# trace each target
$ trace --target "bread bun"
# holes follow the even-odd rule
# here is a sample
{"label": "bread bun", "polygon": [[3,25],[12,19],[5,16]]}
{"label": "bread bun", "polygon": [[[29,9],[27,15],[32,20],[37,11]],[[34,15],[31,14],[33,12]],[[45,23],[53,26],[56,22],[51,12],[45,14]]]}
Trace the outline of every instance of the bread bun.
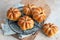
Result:
{"label": "bread bun", "polygon": [[47,23],[49,24],[44,24],[43,27],[43,31],[46,35],[50,37],[56,34],[58,30],[57,26],[51,23]]}
{"label": "bread bun", "polygon": [[28,16],[24,16],[20,18],[18,22],[18,24],[22,30],[32,29],[34,26],[34,21],[32,20],[33,19]]}
{"label": "bread bun", "polygon": [[15,8],[10,8],[7,13],[7,18],[10,20],[17,21],[18,19],[21,15],[21,13],[19,9]]}
{"label": "bread bun", "polygon": [[40,7],[36,8],[34,8],[32,12],[33,18],[34,19],[38,22],[40,23],[44,21],[46,18],[46,14],[45,14],[43,9]]}
{"label": "bread bun", "polygon": [[31,15],[32,8],[36,8],[37,7],[33,4],[27,4],[27,5],[23,7],[23,10],[24,14],[29,15]]}

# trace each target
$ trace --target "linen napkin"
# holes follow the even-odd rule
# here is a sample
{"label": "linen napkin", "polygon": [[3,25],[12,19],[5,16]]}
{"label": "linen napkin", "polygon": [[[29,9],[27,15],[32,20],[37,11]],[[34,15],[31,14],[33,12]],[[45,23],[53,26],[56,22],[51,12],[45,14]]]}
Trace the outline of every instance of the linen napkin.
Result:
{"label": "linen napkin", "polygon": [[[7,23],[3,24],[2,22],[1,27],[2,25],[2,30],[4,35],[10,35],[15,34],[17,33],[13,31],[12,31],[8,24]],[[20,38],[28,37],[29,36],[33,34],[25,35],[17,34],[19,37]]]}

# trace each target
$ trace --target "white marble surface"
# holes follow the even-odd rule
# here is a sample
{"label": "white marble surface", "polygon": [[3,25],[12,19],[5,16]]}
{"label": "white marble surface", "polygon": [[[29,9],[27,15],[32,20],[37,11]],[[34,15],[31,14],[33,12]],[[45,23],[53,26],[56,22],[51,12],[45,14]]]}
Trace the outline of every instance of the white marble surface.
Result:
{"label": "white marble surface", "polygon": [[[60,40],[60,0],[46,0],[46,1],[49,5],[51,9],[51,13],[46,22],[51,22],[57,25],[59,29],[59,33],[56,34],[56,35],[53,37],[52,38],[49,38],[43,34],[42,34],[42,32],[41,32],[36,36],[35,40]],[[0,20],[4,19],[6,17],[4,16],[5,15],[8,8],[11,7],[13,5],[21,1],[20,0],[17,1],[17,0],[0,0]],[[3,36],[2,31],[0,30],[0,40],[19,40],[11,36]],[[3,14],[4,14],[4,15]]]}

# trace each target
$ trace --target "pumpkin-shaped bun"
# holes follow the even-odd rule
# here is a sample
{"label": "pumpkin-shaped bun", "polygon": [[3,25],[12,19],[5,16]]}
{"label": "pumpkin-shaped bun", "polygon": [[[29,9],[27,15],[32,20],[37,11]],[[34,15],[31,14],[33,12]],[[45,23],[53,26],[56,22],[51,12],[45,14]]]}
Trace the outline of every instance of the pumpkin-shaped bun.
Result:
{"label": "pumpkin-shaped bun", "polygon": [[44,24],[43,27],[43,31],[46,35],[50,37],[56,34],[58,30],[57,26],[51,23],[47,23],[49,24]]}
{"label": "pumpkin-shaped bun", "polygon": [[37,7],[33,4],[27,4],[27,5],[23,7],[23,10],[24,14],[29,15],[31,15],[31,12],[32,8],[36,8]]}
{"label": "pumpkin-shaped bun", "polygon": [[45,14],[43,9],[40,7],[39,8],[35,8],[31,9],[34,11],[32,11],[33,19],[34,19],[38,22],[40,23],[44,21],[46,18],[46,14]]}
{"label": "pumpkin-shaped bun", "polygon": [[7,13],[7,18],[10,20],[17,21],[18,19],[21,15],[21,13],[19,9],[15,8],[10,8]]}
{"label": "pumpkin-shaped bun", "polygon": [[22,30],[32,29],[34,26],[34,21],[28,16],[24,16],[20,18],[18,22],[18,24]]}

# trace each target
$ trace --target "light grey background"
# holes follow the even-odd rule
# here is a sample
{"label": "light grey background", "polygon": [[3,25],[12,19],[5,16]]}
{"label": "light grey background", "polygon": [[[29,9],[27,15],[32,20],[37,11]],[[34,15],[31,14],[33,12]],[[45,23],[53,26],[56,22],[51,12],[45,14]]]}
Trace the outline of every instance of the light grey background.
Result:
{"label": "light grey background", "polygon": [[[56,24],[58,26],[59,32],[53,37],[49,38],[40,32],[36,37],[35,40],[60,40],[60,0],[46,0],[46,1],[49,5],[51,9],[51,13],[46,22],[45,23],[51,22],[52,23]],[[5,17],[5,15],[7,11],[7,9],[15,4],[20,2],[20,0],[16,1],[18,0],[0,0],[0,20],[3,20]],[[0,40],[19,40],[11,36],[3,36],[1,29],[0,32]]]}

